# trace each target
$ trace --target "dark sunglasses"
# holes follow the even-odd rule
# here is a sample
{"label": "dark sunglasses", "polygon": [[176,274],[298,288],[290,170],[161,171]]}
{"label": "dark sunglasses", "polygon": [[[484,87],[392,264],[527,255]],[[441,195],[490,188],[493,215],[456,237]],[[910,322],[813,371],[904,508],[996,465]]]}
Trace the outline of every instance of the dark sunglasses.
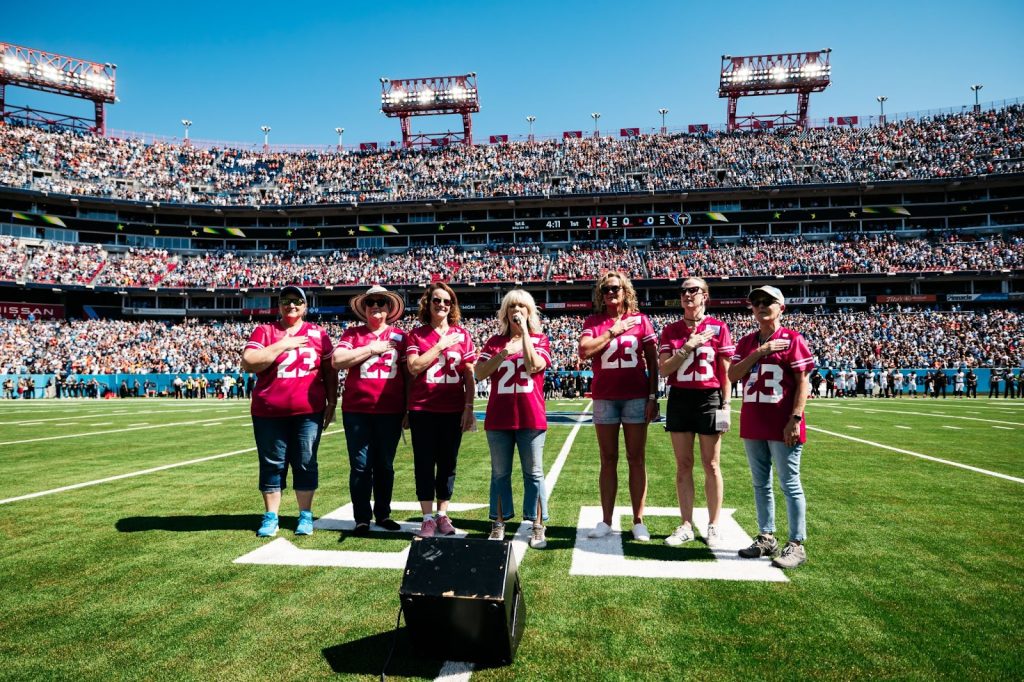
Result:
{"label": "dark sunglasses", "polygon": [[681,293],[690,295],[694,295],[704,292],[702,288],[698,286],[689,287],[681,288]]}
{"label": "dark sunglasses", "polygon": [[280,299],[280,306],[300,306],[304,304],[304,301],[300,299]]}
{"label": "dark sunglasses", "polygon": [[750,303],[752,307],[757,307],[764,306],[769,307],[776,302],[774,299],[758,298],[756,299],[751,299]]}
{"label": "dark sunglasses", "polygon": [[390,300],[384,296],[379,298],[369,298],[365,299],[367,307],[378,307],[385,308],[390,307]]}
{"label": "dark sunglasses", "polygon": [[443,305],[451,307],[452,303],[452,300],[438,297],[435,296],[430,299],[432,303],[439,306]]}
{"label": "dark sunglasses", "polygon": [[623,288],[621,286],[613,285],[606,285],[601,287],[602,294],[617,293]]}

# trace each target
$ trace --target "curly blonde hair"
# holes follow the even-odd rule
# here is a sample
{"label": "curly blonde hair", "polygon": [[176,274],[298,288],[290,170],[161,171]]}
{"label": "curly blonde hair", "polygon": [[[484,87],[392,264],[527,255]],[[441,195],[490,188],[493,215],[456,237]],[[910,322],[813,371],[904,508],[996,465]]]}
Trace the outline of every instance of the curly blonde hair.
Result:
{"label": "curly blonde hair", "polygon": [[530,293],[520,288],[513,288],[503,298],[497,316],[499,331],[499,335],[506,336],[510,335],[509,307],[516,304],[525,305],[528,310],[526,323],[528,333],[540,333],[542,328],[535,301]]}
{"label": "curly blonde hair", "polygon": [[615,271],[610,271],[599,277],[596,282],[593,293],[594,313],[605,313],[605,307],[603,294],[601,290],[611,278],[618,278],[624,294],[623,299],[623,308],[622,313],[637,313],[639,308],[635,290],[628,276],[623,273]]}

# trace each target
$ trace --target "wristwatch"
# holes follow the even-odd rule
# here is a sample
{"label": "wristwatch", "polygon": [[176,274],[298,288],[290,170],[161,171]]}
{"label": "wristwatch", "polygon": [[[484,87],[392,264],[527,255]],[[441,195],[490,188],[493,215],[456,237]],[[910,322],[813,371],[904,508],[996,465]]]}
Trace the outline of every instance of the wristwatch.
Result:
{"label": "wristwatch", "polygon": [[793,417],[792,418],[799,423],[803,420],[803,415],[801,414],[795,414],[791,416]]}

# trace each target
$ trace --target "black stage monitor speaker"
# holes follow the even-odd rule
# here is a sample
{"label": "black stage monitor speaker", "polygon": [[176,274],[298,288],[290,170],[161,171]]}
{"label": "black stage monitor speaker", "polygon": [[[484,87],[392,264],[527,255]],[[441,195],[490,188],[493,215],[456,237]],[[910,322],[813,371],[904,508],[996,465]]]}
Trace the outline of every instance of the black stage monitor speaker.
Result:
{"label": "black stage monitor speaker", "polygon": [[426,657],[501,665],[513,662],[525,623],[525,606],[510,541],[494,541],[481,539],[413,538],[399,594],[413,647],[422,642],[420,653]]}

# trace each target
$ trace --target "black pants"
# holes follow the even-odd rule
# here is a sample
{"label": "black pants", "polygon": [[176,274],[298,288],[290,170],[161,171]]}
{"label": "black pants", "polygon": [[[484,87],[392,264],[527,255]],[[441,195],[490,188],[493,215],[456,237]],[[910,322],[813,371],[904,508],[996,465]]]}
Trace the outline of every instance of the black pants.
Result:
{"label": "black pants", "polygon": [[462,413],[438,413],[417,410],[408,412],[414,458],[415,482],[417,500],[423,501],[436,499],[440,501],[450,500],[454,490],[458,453],[461,445],[462,435],[461,425]]}

